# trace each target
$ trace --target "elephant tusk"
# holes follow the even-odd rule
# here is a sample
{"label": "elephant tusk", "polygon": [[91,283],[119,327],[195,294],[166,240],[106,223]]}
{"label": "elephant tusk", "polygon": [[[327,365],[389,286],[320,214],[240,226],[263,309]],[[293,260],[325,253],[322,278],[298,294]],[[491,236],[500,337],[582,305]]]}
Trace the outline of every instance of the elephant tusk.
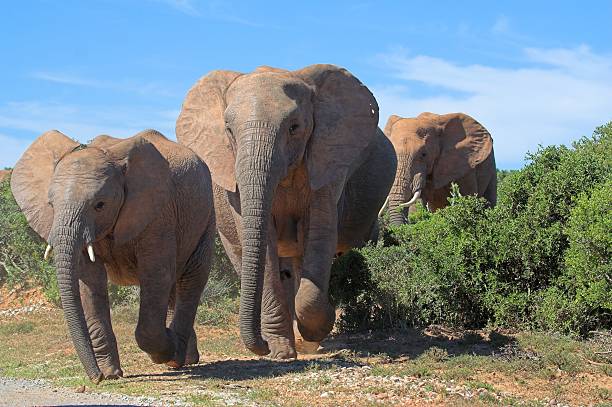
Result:
{"label": "elephant tusk", "polygon": [[389,198],[387,195],[387,199],[386,197],[385,201],[378,214],[378,217],[382,217],[384,213],[385,209],[386,208],[388,203]]}
{"label": "elephant tusk", "polygon": [[47,245],[44,254],[44,260],[47,260],[52,250],[52,246],[51,245]]}
{"label": "elephant tusk", "polygon": [[413,196],[408,202],[398,205],[399,208],[403,208],[409,206],[413,204],[420,198],[421,194],[421,190],[417,190],[414,194]]}
{"label": "elephant tusk", "polygon": [[89,258],[93,264],[95,261],[95,257],[94,250],[92,244],[88,244],[87,246],[87,250],[89,257]]}

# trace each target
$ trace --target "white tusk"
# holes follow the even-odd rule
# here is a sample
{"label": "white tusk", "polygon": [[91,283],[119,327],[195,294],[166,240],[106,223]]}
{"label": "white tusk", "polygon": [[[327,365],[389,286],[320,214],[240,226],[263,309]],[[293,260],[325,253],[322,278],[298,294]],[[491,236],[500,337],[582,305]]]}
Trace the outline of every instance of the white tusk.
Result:
{"label": "white tusk", "polygon": [[399,208],[403,208],[409,206],[413,204],[420,198],[421,194],[421,190],[417,190],[414,194],[413,196],[408,202],[398,205]]}
{"label": "white tusk", "polygon": [[378,214],[378,217],[382,217],[384,213],[385,209],[386,208],[388,203],[389,198],[388,195],[385,201]]}
{"label": "white tusk", "polygon": [[47,260],[52,250],[52,249],[51,245],[47,245],[44,254],[44,260]]}
{"label": "white tusk", "polygon": [[92,244],[88,244],[87,249],[88,254],[90,259],[92,263],[95,262],[95,257],[94,250]]}

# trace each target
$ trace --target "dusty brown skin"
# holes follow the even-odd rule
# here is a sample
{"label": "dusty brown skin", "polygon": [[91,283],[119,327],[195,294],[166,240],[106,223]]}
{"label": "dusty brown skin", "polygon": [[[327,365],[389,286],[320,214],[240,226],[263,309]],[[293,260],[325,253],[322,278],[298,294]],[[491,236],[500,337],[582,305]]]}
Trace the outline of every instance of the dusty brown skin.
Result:
{"label": "dusty brown skin", "polygon": [[[166,363],[173,368],[199,360],[193,323],[200,296],[208,277],[215,227],[210,174],[206,166],[193,152],[152,130],[146,130],[126,140],[99,135],[89,146],[81,146],[58,131],[49,131],[40,136],[27,150],[16,165],[11,180],[13,194],[31,226],[53,249],[63,310],[74,345],[87,374],[94,382],[122,376],[117,345],[110,318],[107,279],[121,285],[140,285],[140,313],[135,335],[139,347],[147,353],[155,363]],[[172,317],[170,327],[166,329],[166,316],[170,305]]]}
{"label": "dusty brown skin", "polygon": [[415,118],[402,118],[392,114],[385,127],[385,134],[392,142],[398,157],[397,173],[389,195],[389,211],[392,224],[403,224],[408,208],[398,209],[401,204],[409,202],[418,191],[423,202],[432,211],[447,206],[451,182],[457,183],[462,195],[476,195],[486,198],[492,206],[496,204],[496,169],[491,135],[483,126],[471,117],[462,113],[453,113],[441,115],[430,113],[423,113]]}
{"label": "dusty brown skin", "polygon": [[263,66],[250,74],[226,71],[214,71],[199,80],[188,93],[177,123],[176,133],[179,141],[193,149],[211,167],[218,229],[225,248],[241,279],[240,329],[243,342],[254,353],[279,358],[292,358],[296,356],[293,322],[295,317],[298,333],[305,341],[319,342],[331,331],[335,318],[335,310],[327,298],[331,264],[336,254],[364,244],[376,231],[377,213],[391,186],[396,168],[396,157],[391,144],[378,127],[378,106],[371,92],[346,70],[330,65],[315,65],[293,72]]}

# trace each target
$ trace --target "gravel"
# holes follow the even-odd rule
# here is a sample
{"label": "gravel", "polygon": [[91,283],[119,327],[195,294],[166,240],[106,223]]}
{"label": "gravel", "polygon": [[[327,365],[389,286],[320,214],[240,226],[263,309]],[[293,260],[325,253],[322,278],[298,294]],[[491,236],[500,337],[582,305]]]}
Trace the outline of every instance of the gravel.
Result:
{"label": "gravel", "polygon": [[91,406],[109,405],[116,406],[153,406],[186,405],[180,400],[162,400],[149,397],[136,397],[116,394],[88,392],[87,388],[83,386],[75,389],[55,387],[42,380],[31,380],[0,377],[0,406],[4,407],[39,406],[57,406],[68,405]]}

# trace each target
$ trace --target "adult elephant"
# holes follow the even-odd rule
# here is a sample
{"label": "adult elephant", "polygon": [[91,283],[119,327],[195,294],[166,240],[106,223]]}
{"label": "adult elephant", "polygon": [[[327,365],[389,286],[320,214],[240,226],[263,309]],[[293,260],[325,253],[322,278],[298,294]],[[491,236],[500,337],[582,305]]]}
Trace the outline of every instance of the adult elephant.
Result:
{"label": "adult elephant", "polygon": [[407,209],[419,199],[432,211],[447,206],[451,182],[457,183],[461,194],[483,196],[492,206],[496,204],[496,169],[491,135],[483,126],[470,116],[462,113],[453,113],[440,115],[426,112],[415,118],[404,118],[394,115],[389,118],[385,128],[385,134],[392,142],[398,157],[398,168],[388,199],[391,223],[396,225],[404,223]]}
{"label": "adult elephant", "polygon": [[396,156],[391,144],[378,127],[378,108],[375,98],[364,85],[345,69],[330,65],[313,65],[293,72],[263,66],[249,74],[227,71],[213,71],[199,80],[188,93],[177,122],[176,133],[179,141],[193,149],[210,167],[213,180],[218,229],[226,251],[241,276],[240,329],[242,341],[254,353],[275,358],[292,358],[296,357],[293,316],[300,334],[305,341],[319,342],[331,331],[335,318],[335,311],[327,296],[332,261],[336,254],[364,244],[376,229],[378,208],[382,205],[392,183],[396,167]]}
{"label": "adult elephant", "polygon": [[[100,135],[87,146],[81,145],[57,131],[49,131],[40,136],[21,157],[12,173],[11,188],[30,225],[48,243],[45,259],[53,249],[61,301],[70,334],[79,357],[89,378],[95,382],[122,376],[117,346],[110,319],[107,278],[120,285],[140,285],[140,310],[135,336],[139,347],[147,353],[155,363],[166,363],[173,367],[197,362],[199,358],[193,326],[196,310],[209,273],[215,225],[210,174],[205,164],[189,149],[168,140],[157,131],[147,130],[125,140]],[[166,329],[166,316],[169,303],[173,306],[174,315],[170,328]]]}

